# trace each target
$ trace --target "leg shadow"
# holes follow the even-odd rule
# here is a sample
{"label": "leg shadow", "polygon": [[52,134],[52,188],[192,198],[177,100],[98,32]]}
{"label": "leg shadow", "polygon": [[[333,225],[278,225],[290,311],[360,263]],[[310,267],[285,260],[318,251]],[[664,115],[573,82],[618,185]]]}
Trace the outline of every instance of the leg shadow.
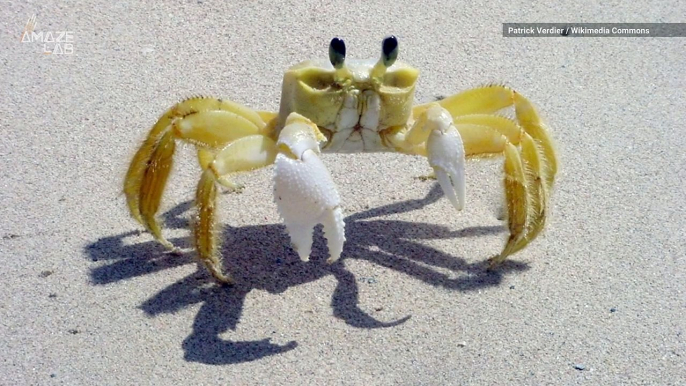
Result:
{"label": "leg shadow", "polygon": [[[237,227],[224,226],[223,237],[224,270],[232,273],[237,283],[232,287],[215,286],[204,269],[177,282],[159,292],[142,304],[141,309],[150,316],[175,312],[200,302],[201,306],[194,320],[192,333],[181,344],[185,360],[217,365],[247,362],[293,350],[298,344],[294,341],[281,345],[271,343],[269,339],[233,342],[219,337],[229,330],[235,330],[241,316],[245,297],[254,288],[276,294],[332,274],[338,282],[330,303],[335,317],[356,328],[383,328],[396,326],[408,321],[409,315],[388,323],[377,320],[359,308],[359,290],[356,278],[341,262],[330,265],[325,264],[328,252],[320,227],[316,229],[311,260],[304,264],[290,248],[290,241],[282,225],[269,225]],[[500,284],[505,273],[528,269],[526,264],[510,262],[496,271],[487,271],[485,262],[470,264],[463,259],[442,252],[416,241],[421,240],[474,237],[504,232],[504,227],[475,227],[454,231],[438,225],[374,218],[420,209],[438,200],[443,195],[438,184],[434,185],[425,198],[392,204],[351,215],[346,218],[346,243],[341,259],[360,259],[401,272],[430,285],[458,291],[468,291]],[[178,254],[165,253],[163,248],[154,241],[128,246],[124,239],[140,234],[134,231],[119,235],[105,237],[87,246],[85,251],[90,260],[100,264],[91,270],[90,280],[96,285],[107,284],[158,272],[185,264],[195,264],[194,251]],[[192,207],[192,202],[185,202],[164,213],[165,227],[185,229],[189,226],[186,214]],[[187,237],[172,240],[176,245],[191,246],[192,242]],[[436,268],[456,273],[449,276]]]}

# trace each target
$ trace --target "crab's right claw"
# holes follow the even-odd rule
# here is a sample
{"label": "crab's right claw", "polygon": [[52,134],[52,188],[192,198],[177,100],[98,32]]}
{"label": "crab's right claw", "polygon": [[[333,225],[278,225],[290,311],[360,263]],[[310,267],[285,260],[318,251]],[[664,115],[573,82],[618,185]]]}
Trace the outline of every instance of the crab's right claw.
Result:
{"label": "crab's right claw", "polygon": [[319,157],[319,142],[326,140],[315,124],[299,114],[293,113],[287,119],[285,127],[281,131],[277,144],[278,152],[275,163],[274,190],[275,200],[279,212],[283,219],[295,250],[303,261],[308,261],[310,256],[314,226],[322,223],[331,257],[326,261],[331,264],[339,258],[345,242],[343,212],[340,206],[340,197],[331,176]]}

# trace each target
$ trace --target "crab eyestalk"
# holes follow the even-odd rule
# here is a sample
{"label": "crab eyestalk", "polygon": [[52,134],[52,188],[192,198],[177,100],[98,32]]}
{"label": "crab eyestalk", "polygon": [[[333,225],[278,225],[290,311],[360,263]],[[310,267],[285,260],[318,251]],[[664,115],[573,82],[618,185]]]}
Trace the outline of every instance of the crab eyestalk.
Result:
{"label": "crab eyestalk", "polygon": [[350,71],[345,66],[346,47],[344,41],[337,37],[336,37],[331,40],[329,48],[329,58],[331,63],[335,69],[334,80],[340,84],[345,84],[350,82],[352,78]]}
{"label": "crab eyestalk", "polygon": [[383,40],[382,45],[382,52],[381,57],[374,67],[371,72],[371,79],[382,79],[386,72],[387,68],[391,67],[395,62],[398,56],[399,51],[397,38],[394,36],[389,36]]}

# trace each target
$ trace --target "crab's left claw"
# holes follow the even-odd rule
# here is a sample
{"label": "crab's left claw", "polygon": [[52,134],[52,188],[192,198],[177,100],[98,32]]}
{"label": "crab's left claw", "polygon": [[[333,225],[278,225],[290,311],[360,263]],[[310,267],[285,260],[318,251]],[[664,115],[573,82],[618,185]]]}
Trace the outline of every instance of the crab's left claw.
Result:
{"label": "crab's left claw", "polygon": [[456,209],[463,210],[465,201],[465,153],[462,139],[449,112],[436,103],[420,115],[409,134],[408,139],[411,143],[419,143],[427,137],[426,144],[426,153],[429,163],[434,170],[436,177],[446,196]]}
{"label": "crab's left claw", "polygon": [[292,242],[293,246],[303,261],[309,261],[314,227],[321,222],[328,242],[328,247],[331,255],[327,262],[332,263],[339,258],[345,242],[343,212],[340,206],[340,197],[331,176],[319,157],[319,142],[326,140],[315,124],[297,113],[292,113],[287,119],[277,141],[278,153],[275,163],[274,190],[275,200],[279,212],[283,219]]}

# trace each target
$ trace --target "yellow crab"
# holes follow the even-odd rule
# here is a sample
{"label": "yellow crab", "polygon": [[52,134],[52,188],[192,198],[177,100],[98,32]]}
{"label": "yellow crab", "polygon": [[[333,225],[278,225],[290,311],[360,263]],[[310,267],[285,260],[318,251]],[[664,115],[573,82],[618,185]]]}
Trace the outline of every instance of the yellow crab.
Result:
{"label": "yellow crab", "polygon": [[[131,215],[150,231],[158,241],[172,250],[174,246],[164,238],[156,216],[171,166],[177,139],[194,144],[198,150],[198,159],[203,171],[197,188],[195,200],[198,212],[194,228],[194,240],[200,259],[219,283],[233,283],[232,278],[222,272],[216,227],[216,199],[219,184],[233,190],[240,187],[229,179],[231,175],[275,164],[274,191],[276,204],[296,251],[303,260],[308,260],[311,251],[313,228],[321,222],[327,239],[331,263],[339,258],[345,242],[343,212],[335,184],[319,157],[320,152],[396,152],[427,157],[446,196],[459,211],[463,208],[465,197],[464,166],[466,157],[504,154],[504,180],[510,236],[502,252],[491,259],[491,268],[523,248],[541,232],[545,222],[549,195],[557,169],[555,152],[545,125],[530,102],[518,93],[504,86],[493,85],[472,89],[436,102],[413,106],[415,85],[419,71],[397,60],[398,40],[391,36],[383,40],[381,59],[345,61],[345,43],[336,37],[329,45],[329,61],[307,61],[291,67],[284,75],[279,113],[256,111],[227,100],[200,97],[188,99],[173,106],[155,124],[130,164],[124,183],[124,190]],[[515,110],[516,121],[495,113],[512,106]]]}

